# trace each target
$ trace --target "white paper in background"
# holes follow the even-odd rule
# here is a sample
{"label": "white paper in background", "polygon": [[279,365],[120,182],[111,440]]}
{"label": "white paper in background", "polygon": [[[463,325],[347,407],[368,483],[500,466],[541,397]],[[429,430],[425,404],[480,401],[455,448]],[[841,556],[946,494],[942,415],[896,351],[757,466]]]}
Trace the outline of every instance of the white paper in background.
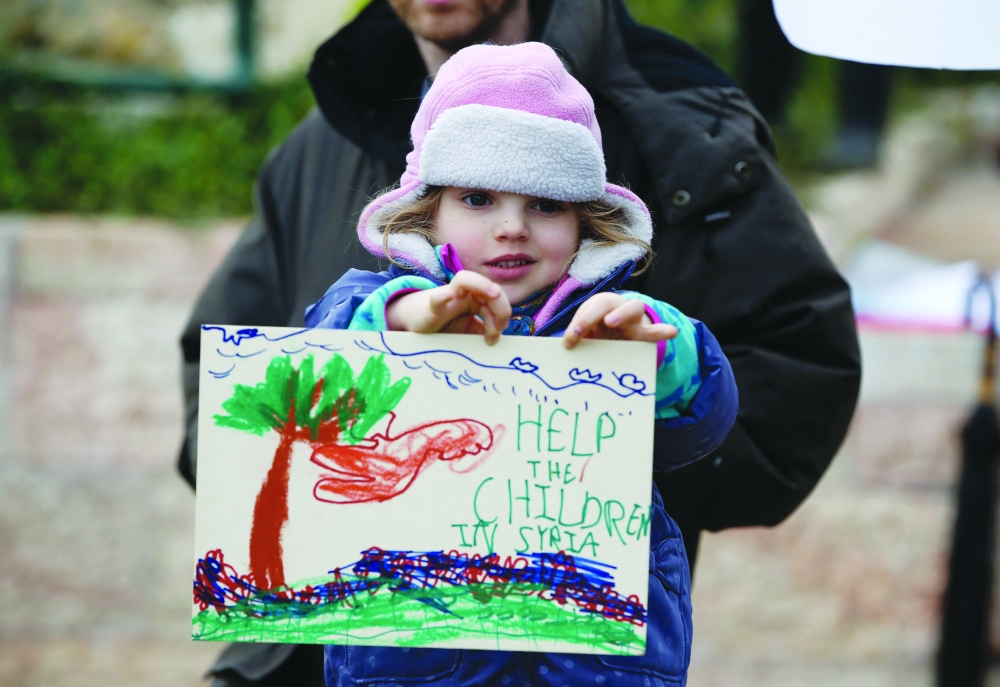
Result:
{"label": "white paper in background", "polygon": [[559,339],[504,337],[492,348],[475,336],[204,326],[202,340],[193,637],[202,640],[391,645],[588,653],[644,654],[645,648],[655,376],[655,345],[635,342],[587,341],[568,353]]}
{"label": "white paper in background", "polygon": [[[985,290],[980,289],[971,303],[971,321],[967,321],[969,310],[969,295],[979,278],[981,269],[975,261],[943,263],[888,243],[873,241],[860,248],[844,271],[851,285],[855,312],[860,324],[881,328],[909,328],[946,332],[963,330],[969,327],[982,331],[989,326],[989,300]],[[1000,295],[1000,275],[991,276],[994,292]],[[1000,321],[1000,309],[996,317]]]}
{"label": "white paper in background", "polygon": [[958,70],[983,70],[1000,69],[1000,1],[990,0],[774,0],[775,12],[782,29],[790,42],[801,50],[815,54],[864,63]]}

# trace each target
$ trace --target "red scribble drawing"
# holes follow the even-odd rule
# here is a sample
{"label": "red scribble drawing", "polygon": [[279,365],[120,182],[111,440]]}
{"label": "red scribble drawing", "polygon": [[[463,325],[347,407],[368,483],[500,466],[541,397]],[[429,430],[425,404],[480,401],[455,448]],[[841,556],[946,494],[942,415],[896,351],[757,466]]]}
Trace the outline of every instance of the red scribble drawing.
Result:
{"label": "red scribble drawing", "polygon": [[[473,465],[455,471],[466,472],[479,465],[494,445],[494,430],[483,423],[473,419],[460,419],[430,423],[412,428],[396,436],[392,436],[392,425],[396,414],[390,413],[389,424],[384,434],[375,434],[354,445],[333,444],[317,447],[310,460],[332,473],[323,475],[314,488],[315,499],[330,503],[345,504],[375,501],[384,502],[405,492],[420,474],[436,460],[454,463],[466,456],[480,456]],[[495,429],[502,433],[502,426]]]}

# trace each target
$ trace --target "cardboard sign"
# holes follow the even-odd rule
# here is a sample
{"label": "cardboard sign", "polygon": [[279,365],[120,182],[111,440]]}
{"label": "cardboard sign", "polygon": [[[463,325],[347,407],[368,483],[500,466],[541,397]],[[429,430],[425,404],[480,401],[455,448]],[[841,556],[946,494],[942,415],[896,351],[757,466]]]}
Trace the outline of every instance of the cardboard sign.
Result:
{"label": "cardboard sign", "polygon": [[203,640],[438,647],[634,655],[645,653],[656,346],[633,342],[585,341],[569,353],[558,339],[504,337],[492,348],[475,336],[203,326],[202,341],[193,638]]}
{"label": "cardboard sign", "polygon": [[995,0],[824,0],[774,0],[775,14],[789,41],[800,50],[816,54],[864,63],[957,70],[1000,70],[1000,3]]}

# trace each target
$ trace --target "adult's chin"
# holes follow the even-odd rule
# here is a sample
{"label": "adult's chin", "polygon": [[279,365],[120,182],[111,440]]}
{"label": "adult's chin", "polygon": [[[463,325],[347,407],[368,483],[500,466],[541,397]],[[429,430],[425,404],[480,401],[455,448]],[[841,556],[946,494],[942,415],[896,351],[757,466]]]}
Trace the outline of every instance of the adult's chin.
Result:
{"label": "adult's chin", "polygon": [[516,7],[520,0],[388,0],[394,11],[414,34],[439,46],[446,51],[453,53],[466,47],[484,42],[494,34],[506,15]]}

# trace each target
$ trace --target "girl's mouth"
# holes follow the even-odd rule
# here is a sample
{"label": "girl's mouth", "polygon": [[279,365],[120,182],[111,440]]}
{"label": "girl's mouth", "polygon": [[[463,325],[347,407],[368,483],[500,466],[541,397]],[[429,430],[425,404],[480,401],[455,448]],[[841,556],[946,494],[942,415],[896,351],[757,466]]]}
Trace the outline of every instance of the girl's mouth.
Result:
{"label": "girl's mouth", "polygon": [[517,254],[515,255],[504,255],[485,263],[485,267],[496,280],[516,280],[521,278],[529,271],[536,261],[526,254]]}

